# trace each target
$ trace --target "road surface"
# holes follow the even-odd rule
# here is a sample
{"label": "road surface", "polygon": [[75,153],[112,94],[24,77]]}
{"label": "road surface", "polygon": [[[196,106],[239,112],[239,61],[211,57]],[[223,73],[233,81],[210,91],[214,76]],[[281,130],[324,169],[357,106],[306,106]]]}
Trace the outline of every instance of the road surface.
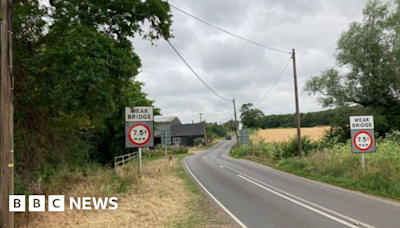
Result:
{"label": "road surface", "polygon": [[308,228],[314,227],[321,228],[353,227],[400,228],[400,205],[395,203],[310,180],[285,173],[244,160],[231,158],[227,156],[235,140],[221,142],[202,153],[189,157],[183,161],[188,172],[211,198],[242,227],[257,228],[257,227]]}

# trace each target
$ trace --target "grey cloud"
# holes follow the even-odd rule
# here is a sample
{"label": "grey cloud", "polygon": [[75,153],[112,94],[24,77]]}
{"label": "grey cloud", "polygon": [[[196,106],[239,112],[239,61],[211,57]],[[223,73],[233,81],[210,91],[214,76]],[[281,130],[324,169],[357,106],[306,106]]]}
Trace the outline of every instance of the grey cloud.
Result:
{"label": "grey cloud", "polygon": [[[288,51],[296,47],[299,89],[300,93],[307,79],[325,69],[334,65],[333,55],[339,35],[348,28],[349,23],[362,19],[362,10],[367,0],[354,1],[342,0],[335,1],[325,0],[264,0],[253,1],[237,0],[210,0],[194,1],[170,0],[172,4],[204,20],[234,33],[268,46],[276,47]],[[219,94],[229,99],[236,98],[238,102],[237,109],[244,103],[257,103],[271,87],[289,59],[290,55],[267,50],[245,42],[207,26],[173,9],[174,21],[172,28],[175,37],[171,42],[199,75]],[[164,40],[157,41],[155,46],[137,37],[132,40],[135,50],[142,60],[142,69],[136,80],[145,82],[144,90],[150,99],[154,99],[164,115],[178,115],[183,122],[199,121],[199,112],[204,113],[204,118],[214,122],[225,120],[233,114],[232,104],[221,100],[205,87],[189,70]],[[281,79],[262,103],[258,107],[267,114],[294,113],[294,100],[292,66],[290,65]],[[300,108],[302,112],[317,111],[322,109],[316,101],[316,97],[301,92],[300,97]]]}

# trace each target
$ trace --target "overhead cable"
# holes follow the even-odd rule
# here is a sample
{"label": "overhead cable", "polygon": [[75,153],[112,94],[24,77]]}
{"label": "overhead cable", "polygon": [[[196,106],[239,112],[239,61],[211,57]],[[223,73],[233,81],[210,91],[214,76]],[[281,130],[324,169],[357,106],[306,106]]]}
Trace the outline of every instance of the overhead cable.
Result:
{"label": "overhead cable", "polygon": [[254,108],[258,106],[268,95],[280,79],[284,73],[292,59],[291,57],[288,62],[285,66],[279,77],[277,79],[272,86],[265,95],[254,107]]}
{"label": "overhead cable", "polygon": [[220,95],[216,92],[208,85],[204,82],[201,78],[192,68],[188,63],[180,54],[175,47],[171,44],[169,40],[168,39],[166,40],[172,48],[182,60],[193,73],[207,88],[217,96],[222,99],[229,102],[232,102],[232,100],[228,99],[225,98]]}
{"label": "overhead cable", "polygon": [[170,4],[171,7],[193,18],[211,27],[220,31],[228,34],[237,38],[253,44],[264,48],[267,49],[275,51],[284,53],[291,54],[291,52],[286,51],[271,47],[263,45],[254,41],[247,39],[238,35],[234,34],[230,32],[220,28],[209,23],[184,11]]}

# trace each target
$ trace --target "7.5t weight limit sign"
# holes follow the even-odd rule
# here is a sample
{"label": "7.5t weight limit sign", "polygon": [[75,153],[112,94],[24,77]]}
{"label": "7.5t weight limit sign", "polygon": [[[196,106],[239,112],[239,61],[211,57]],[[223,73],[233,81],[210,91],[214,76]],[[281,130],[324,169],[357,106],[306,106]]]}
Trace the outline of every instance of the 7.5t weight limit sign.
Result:
{"label": "7.5t weight limit sign", "polygon": [[149,142],[149,141],[151,137],[151,132],[148,126],[139,123],[132,126],[129,130],[129,139],[134,145],[141,146]]}
{"label": "7.5t weight limit sign", "polygon": [[373,140],[372,135],[365,131],[361,131],[356,134],[354,138],[354,144],[356,148],[357,149],[362,151],[366,151],[371,148],[373,144]]}

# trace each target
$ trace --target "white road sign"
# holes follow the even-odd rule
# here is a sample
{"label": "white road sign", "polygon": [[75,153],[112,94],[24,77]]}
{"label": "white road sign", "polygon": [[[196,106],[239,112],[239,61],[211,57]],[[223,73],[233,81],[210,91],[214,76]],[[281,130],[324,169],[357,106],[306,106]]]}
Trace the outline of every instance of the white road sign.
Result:
{"label": "white road sign", "polygon": [[353,130],[370,129],[374,129],[374,121],[373,116],[351,116],[350,119],[350,129]]}
{"label": "white road sign", "polygon": [[151,131],[149,127],[144,124],[139,123],[134,125],[129,129],[129,138],[130,142],[134,144],[134,145],[141,146],[149,142],[151,135]]}
{"label": "white road sign", "polygon": [[154,120],[153,109],[153,107],[149,106],[142,106],[140,107],[126,107],[125,110],[125,121],[128,122],[135,122],[152,121]]}

